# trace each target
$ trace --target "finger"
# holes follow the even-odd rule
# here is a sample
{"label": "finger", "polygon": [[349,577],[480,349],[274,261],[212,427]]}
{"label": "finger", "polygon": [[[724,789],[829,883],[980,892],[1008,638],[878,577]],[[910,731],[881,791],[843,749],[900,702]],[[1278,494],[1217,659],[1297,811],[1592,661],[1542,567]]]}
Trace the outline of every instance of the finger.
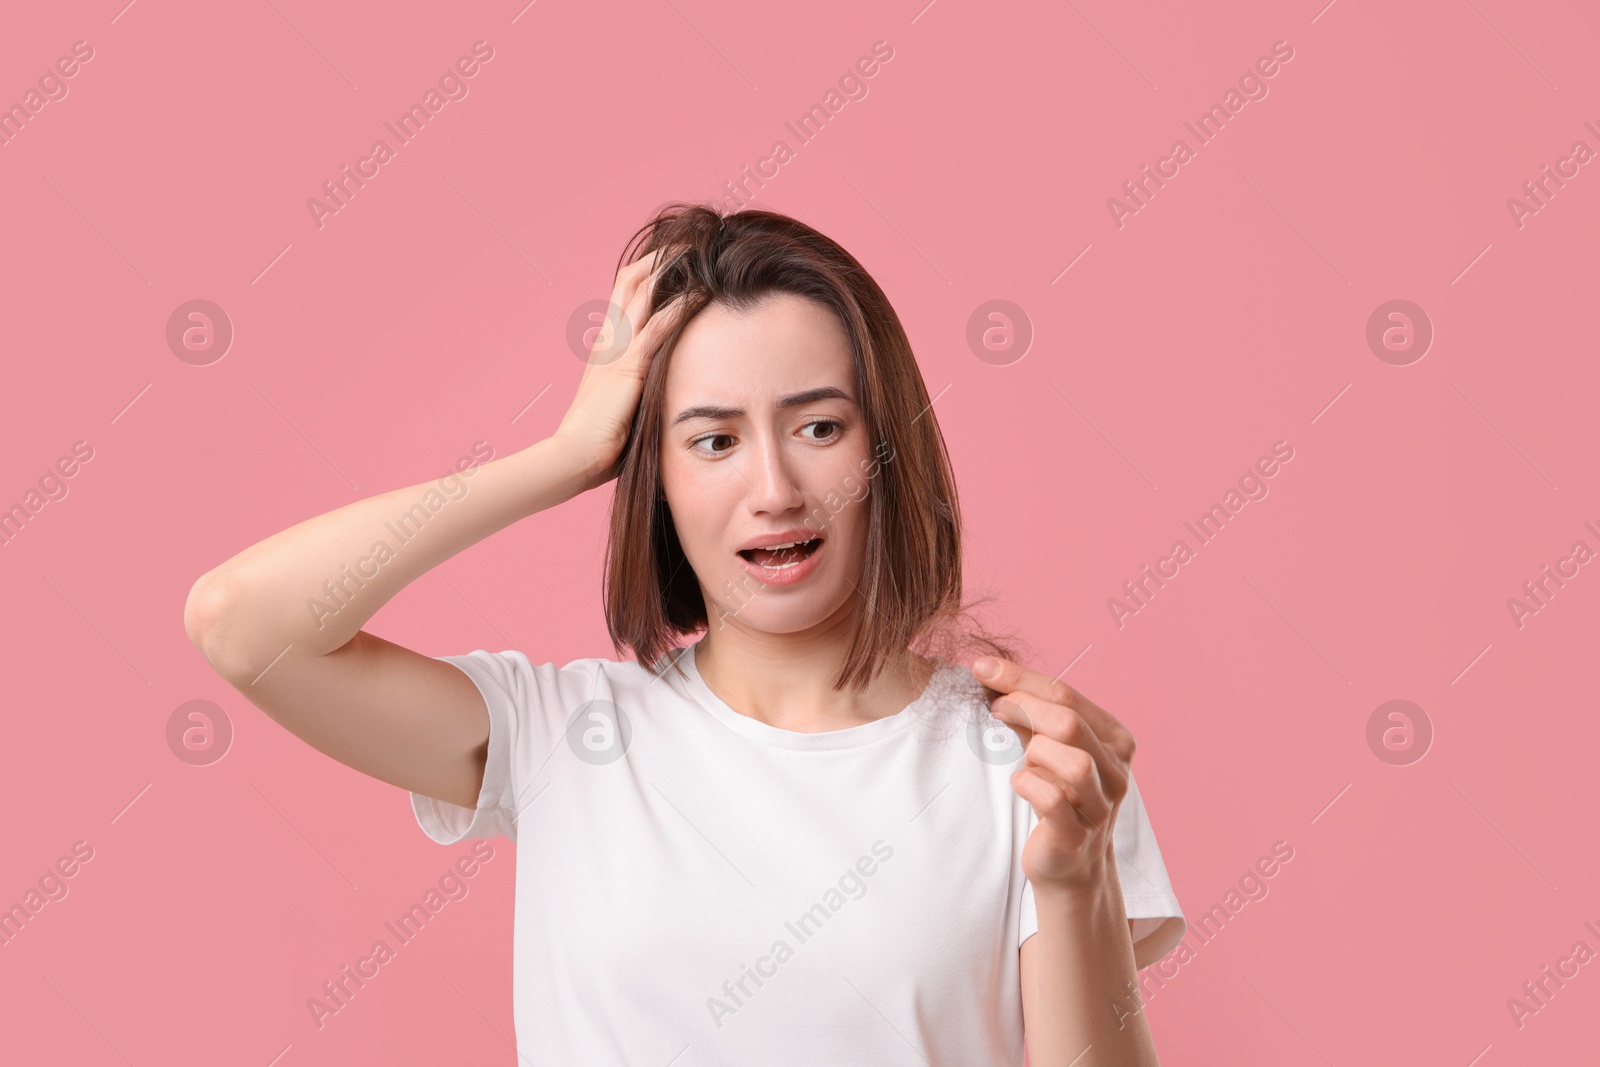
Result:
{"label": "finger", "polygon": [[635,284],[654,271],[659,267],[668,251],[667,247],[663,245],[643,255],[623,268],[619,275],[625,275]]}
{"label": "finger", "polygon": [[624,306],[631,296],[638,282],[652,267],[657,253],[651,253],[623,266],[617,273],[614,282],[611,298],[619,307]]}
{"label": "finger", "polygon": [[1126,792],[1128,760],[1097,734],[1085,717],[1076,710],[1046,701],[1030,693],[1018,691],[997,697],[991,703],[995,717],[1005,722],[1019,724],[1058,744],[1070,746],[1083,752],[1093,761],[1109,795],[1120,797]]}
{"label": "finger", "polygon": [[[647,320],[652,318],[651,309],[662,274],[667,266],[675,260],[677,250],[663,248],[651,254],[654,264],[646,274],[636,280],[626,302],[618,305],[623,308],[625,337],[642,332],[647,324]],[[657,314],[663,309],[657,308]]]}
{"label": "finger", "polygon": [[1051,781],[1032,768],[1024,768],[1011,775],[1011,784],[1014,791],[1031,805],[1041,821],[1048,820],[1055,823],[1065,822],[1070,825],[1074,822],[1086,831],[1095,829],[1094,824],[1085,818],[1068,798],[1058,783]]}
{"label": "finger", "polygon": [[668,249],[663,247],[650,252],[624,267],[618,274],[613,289],[612,300],[620,309],[629,307],[640,290],[649,291],[652,286],[645,284],[653,279],[665,261]]}
{"label": "finger", "polygon": [[973,665],[974,675],[987,687],[1002,694],[1021,692],[1031,693],[1044,701],[1070,708],[1080,713],[1100,739],[1119,754],[1126,761],[1131,761],[1135,746],[1132,734],[1116,717],[1058,678],[1051,678],[1008,659],[990,656],[979,659],[995,659],[997,666],[993,672],[979,670],[979,662]]}
{"label": "finger", "polygon": [[1108,821],[1113,805],[1102,780],[1098,766],[1082,749],[1067,745],[1041,734],[1036,734],[1025,750],[1024,767],[1032,770],[1059,787],[1068,800],[1091,825],[1099,826]]}
{"label": "finger", "polygon": [[[1026,691],[1053,702],[1064,703],[1065,691],[1070,688],[1065,683],[1028,668],[1013,660],[990,655],[978,658],[971,666],[975,675],[985,686],[1000,692]],[[993,664],[988,669],[984,669],[986,664]]]}
{"label": "finger", "polygon": [[613,346],[622,345],[625,351],[643,331],[648,322],[650,305],[654,295],[654,282],[657,275],[653,272],[634,283],[625,301],[617,304],[621,312],[621,321],[614,324]]}
{"label": "finger", "polygon": [[637,335],[630,340],[622,362],[634,365],[634,371],[641,379],[648,371],[650,364],[663,342],[664,336],[682,320],[689,298],[688,293],[678,293],[651,315]]}

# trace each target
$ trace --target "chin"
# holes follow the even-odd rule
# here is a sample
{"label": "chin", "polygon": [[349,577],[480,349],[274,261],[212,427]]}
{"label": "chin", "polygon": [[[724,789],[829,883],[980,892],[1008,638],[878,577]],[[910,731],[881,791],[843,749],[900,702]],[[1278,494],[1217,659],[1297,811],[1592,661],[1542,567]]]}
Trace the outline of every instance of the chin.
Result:
{"label": "chin", "polygon": [[[758,610],[751,606],[742,611],[734,610],[721,620],[721,627],[737,626],[750,631],[771,634],[790,634],[803,632],[818,625],[827,617],[826,613],[819,613],[796,606],[777,610]],[[713,629],[719,624],[713,623]]]}
{"label": "chin", "polygon": [[774,590],[755,589],[744,601],[718,601],[718,608],[728,614],[718,622],[714,608],[712,630],[736,625],[750,631],[771,634],[789,634],[800,633],[822,626],[835,616],[844,604],[844,599],[832,590],[813,589],[801,594],[788,594]]}

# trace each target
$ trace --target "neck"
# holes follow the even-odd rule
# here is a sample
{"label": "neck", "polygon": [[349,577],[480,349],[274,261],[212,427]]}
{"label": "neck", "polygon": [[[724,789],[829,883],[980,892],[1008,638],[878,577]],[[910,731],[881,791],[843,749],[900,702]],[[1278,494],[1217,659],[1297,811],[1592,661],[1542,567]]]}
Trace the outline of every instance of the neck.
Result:
{"label": "neck", "polygon": [[908,651],[897,662],[886,667],[862,690],[833,690],[831,681],[843,667],[854,632],[854,619],[846,615],[809,630],[792,633],[773,633],[741,627],[734,622],[708,631],[695,646],[695,664],[702,678],[717,696],[735,711],[778,728],[798,732],[825,732],[863,724],[897,713],[916,699],[926,684],[932,667]]}

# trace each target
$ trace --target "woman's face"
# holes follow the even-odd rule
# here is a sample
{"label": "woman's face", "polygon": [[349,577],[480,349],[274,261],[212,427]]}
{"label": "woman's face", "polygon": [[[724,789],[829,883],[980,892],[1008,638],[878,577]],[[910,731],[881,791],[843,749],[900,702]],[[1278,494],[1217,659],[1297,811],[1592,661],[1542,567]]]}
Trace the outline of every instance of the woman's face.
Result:
{"label": "woman's face", "polygon": [[[727,624],[769,633],[803,632],[851,610],[865,559],[869,445],[860,410],[847,334],[831,312],[814,301],[789,293],[774,293],[745,315],[713,302],[691,320],[673,350],[665,384],[660,463],[663,490],[682,546],[703,590],[712,630]],[[797,564],[782,570],[768,570],[739,552],[750,545],[800,540],[821,537],[813,551],[789,550],[768,562]]]}

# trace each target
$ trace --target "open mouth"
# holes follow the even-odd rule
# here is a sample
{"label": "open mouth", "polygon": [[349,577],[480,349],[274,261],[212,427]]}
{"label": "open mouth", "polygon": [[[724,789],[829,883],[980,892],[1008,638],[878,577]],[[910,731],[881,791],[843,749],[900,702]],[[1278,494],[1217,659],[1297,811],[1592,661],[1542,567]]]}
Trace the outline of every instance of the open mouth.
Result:
{"label": "open mouth", "polygon": [[737,553],[746,560],[766,569],[781,570],[793,567],[816,551],[822,540],[819,536],[806,541],[793,543],[783,546],[742,550]]}

